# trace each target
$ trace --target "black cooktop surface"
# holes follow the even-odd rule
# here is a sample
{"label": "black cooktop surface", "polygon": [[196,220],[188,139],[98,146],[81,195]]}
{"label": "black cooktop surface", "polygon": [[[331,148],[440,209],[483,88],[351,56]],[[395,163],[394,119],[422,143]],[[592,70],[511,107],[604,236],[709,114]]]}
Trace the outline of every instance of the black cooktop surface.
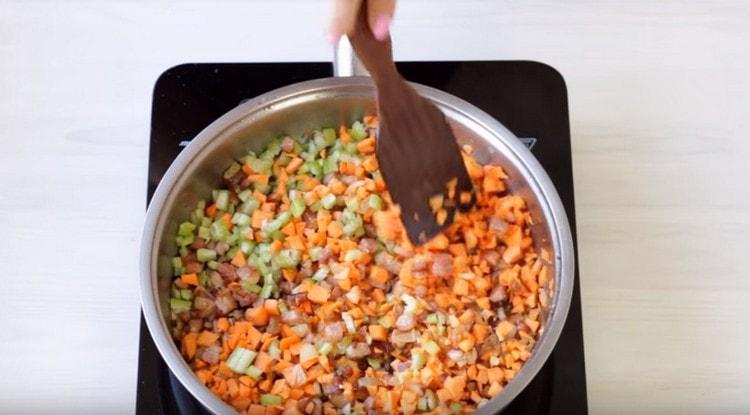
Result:
{"label": "black cooktop surface", "polygon": [[[547,171],[559,193],[569,218],[575,242],[575,223],[570,138],[566,87],[562,76],[554,69],[541,63],[524,61],[456,61],[452,62],[402,62],[397,65],[404,78],[449,92],[476,105],[497,119],[525,143]],[[149,200],[164,173],[185,144],[215,119],[247,99],[282,86],[301,81],[331,76],[332,70],[330,63],[295,63],[187,64],[169,69],[158,78],[154,91],[153,99],[148,178],[148,196]],[[549,359],[534,379],[502,413],[507,414],[586,414],[587,406],[579,280],[576,266],[574,291],[568,317],[558,342]],[[141,325],[136,413],[141,414],[201,414],[208,413],[178,382],[161,358],[141,317]]]}

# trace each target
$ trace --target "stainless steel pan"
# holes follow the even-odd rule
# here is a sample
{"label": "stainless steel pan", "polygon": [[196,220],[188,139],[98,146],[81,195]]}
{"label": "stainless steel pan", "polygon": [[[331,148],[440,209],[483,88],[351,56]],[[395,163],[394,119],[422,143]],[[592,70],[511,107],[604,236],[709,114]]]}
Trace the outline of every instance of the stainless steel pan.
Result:
{"label": "stainless steel pan", "polygon": [[[328,78],[299,83],[269,92],[244,103],[219,118],[202,131],[181,153],[167,171],[156,190],[148,210],[142,237],[140,261],[140,288],[143,312],[150,332],[158,349],[171,370],[181,382],[202,404],[215,413],[235,413],[234,409],[226,404],[201,384],[181,355],[171,335],[168,300],[172,276],[170,258],[176,255],[174,237],[178,224],[184,221],[199,200],[210,196],[211,189],[219,186],[222,174],[232,161],[250,150],[257,151],[273,138],[281,134],[295,135],[325,126],[348,124],[368,113],[374,113],[374,91],[370,78],[361,76],[336,76]],[[525,197],[535,223],[532,229],[537,249],[545,248],[552,253],[555,281],[552,301],[543,314],[543,330],[531,356],[522,369],[500,394],[477,410],[479,414],[496,413],[516,397],[540,369],[554,347],[567,316],[573,286],[574,256],[571,234],[566,215],[558,195],[549,178],[532,154],[500,123],[478,108],[454,96],[430,87],[413,84],[421,95],[431,100],[443,111],[461,143],[473,145],[478,162],[501,164],[508,173],[510,190]],[[354,75],[362,73],[349,48],[339,48],[335,69],[336,75]]]}

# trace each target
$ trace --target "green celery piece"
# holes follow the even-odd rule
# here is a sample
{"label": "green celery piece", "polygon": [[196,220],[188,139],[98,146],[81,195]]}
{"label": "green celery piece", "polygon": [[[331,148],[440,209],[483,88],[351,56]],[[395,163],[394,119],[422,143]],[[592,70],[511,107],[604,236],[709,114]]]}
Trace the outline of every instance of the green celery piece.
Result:
{"label": "green celery piece", "polygon": [[253,251],[255,247],[255,243],[251,241],[245,240],[244,240],[240,242],[239,248],[246,256],[250,255]]}
{"label": "green celery piece", "polygon": [[229,230],[227,228],[225,222],[218,220],[211,225],[211,239],[215,241],[222,241],[226,239],[230,234]]}
{"label": "green celery piece", "polygon": [[257,352],[243,348],[244,347],[236,347],[233,351],[228,358],[226,362],[227,367],[236,373],[241,374],[245,372],[252,363],[256,356],[257,356]]}
{"label": "green celery piece", "polygon": [[230,192],[227,190],[221,189],[223,190],[218,190],[214,191],[214,202],[219,210],[224,211],[228,209],[229,204]]}
{"label": "green celery piece", "polygon": [[266,406],[274,406],[279,405],[282,403],[282,399],[280,396],[271,394],[262,394],[260,397],[260,404]]}
{"label": "green celery piece", "polygon": [[202,226],[198,228],[198,236],[203,239],[206,240],[210,240],[211,238],[211,234],[210,227]]}
{"label": "green celery piece", "polygon": [[322,132],[326,146],[331,146],[335,144],[336,140],[336,130],[332,128],[323,128]]}
{"label": "green celery piece", "polygon": [[194,241],[194,237],[192,234],[185,236],[178,235],[175,239],[177,245],[181,247],[185,247],[192,244]]}
{"label": "green celery piece", "polygon": [[296,218],[300,218],[304,212],[306,208],[306,206],[302,198],[296,197],[298,198],[294,198],[291,202],[290,209],[292,215]]}
{"label": "green celery piece", "polygon": [[190,289],[186,288],[184,289],[180,289],[180,297],[185,300],[192,300],[193,298],[193,291]]}
{"label": "green celery piece", "polygon": [[271,189],[271,185],[269,184],[255,183],[253,186],[255,190],[259,192],[264,194],[268,194]]}
{"label": "green celery piece", "polygon": [[282,249],[279,253],[274,256],[273,261],[276,266],[280,268],[292,268],[296,267],[299,263],[301,259],[301,253],[294,249],[288,248],[286,249]]}
{"label": "green celery piece", "polygon": [[272,168],[273,160],[263,159],[257,158],[253,155],[249,155],[243,159],[244,163],[248,165],[254,172],[266,174],[270,173]]}
{"label": "green celery piece", "polygon": [[170,298],[170,308],[172,312],[177,313],[185,312],[186,311],[190,311],[192,305],[191,301],[178,298]]}
{"label": "green celery piece", "polygon": [[232,217],[232,223],[233,223],[240,226],[246,226],[250,225],[251,221],[251,217],[248,215],[240,212],[236,212]]}
{"label": "green celery piece", "polygon": [[198,261],[202,262],[206,262],[216,260],[217,256],[217,252],[216,251],[204,248],[199,248],[196,253]]}
{"label": "green celery piece", "polygon": [[324,160],[323,165],[323,174],[327,174],[338,171],[338,163],[339,153],[335,152],[330,155]]}
{"label": "green celery piece", "polygon": [[256,380],[259,380],[263,374],[263,372],[257,367],[253,365],[250,365],[244,373],[250,377]]}
{"label": "green celery piece", "polygon": [[382,210],[382,199],[379,195],[372,193],[368,199],[368,204],[372,209],[377,210]]}
{"label": "green celery piece", "polygon": [[359,121],[357,121],[352,124],[352,128],[349,131],[349,133],[354,140],[358,141],[366,138],[367,134],[366,127]]}
{"label": "green celery piece", "polygon": [[315,246],[308,249],[308,252],[312,261],[318,261],[319,257],[320,254],[323,248],[321,247]]}
{"label": "green celery piece", "polygon": [[238,194],[238,197],[243,203],[252,198],[252,191],[248,189],[246,189],[244,190]]}
{"label": "green celery piece", "polygon": [[208,261],[207,264],[208,268],[214,270],[216,270],[220,264],[216,261]]}
{"label": "green celery piece", "polygon": [[179,248],[179,252],[178,250],[180,256],[184,257],[190,254],[190,250],[185,246],[183,246]]}
{"label": "green celery piece", "polygon": [[241,169],[241,165],[237,162],[233,162],[227,169],[224,173],[223,177],[226,179],[229,179],[236,175],[240,170]]}
{"label": "green celery piece", "polygon": [[360,209],[360,205],[358,199],[355,197],[351,197],[347,199],[345,203],[347,208],[352,211],[357,213]]}
{"label": "green celery piece", "polygon": [[291,213],[287,211],[281,213],[272,221],[268,222],[262,227],[262,231],[267,234],[270,234],[280,229],[288,223],[291,217]]}
{"label": "green celery piece", "polygon": [[267,299],[271,297],[275,288],[275,284],[265,284],[262,288],[260,294],[261,298]]}
{"label": "green celery piece", "polygon": [[259,156],[260,159],[269,160],[273,161],[281,152],[281,138],[276,138],[269,143],[264,151]]}
{"label": "green celery piece", "polygon": [[182,262],[181,257],[177,256],[179,257],[173,257],[172,260],[172,265],[174,272],[174,276],[180,275],[184,273],[184,266]]}
{"label": "green celery piece", "polygon": [[312,275],[312,279],[318,282],[322,281],[326,279],[329,273],[329,268],[325,266],[322,266]]}
{"label": "green celery piece", "polygon": [[242,214],[250,215],[260,206],[260,202],[256,199],[251,197],[246,201],[240,205],[239,210]]}
{"label": "green celery piece", "polygon": [[336,202],[336,197],[334,194],[330,193],[326,195],[320,200],[321,204],[321,205],[324,209],[328,210],[332,209]]}

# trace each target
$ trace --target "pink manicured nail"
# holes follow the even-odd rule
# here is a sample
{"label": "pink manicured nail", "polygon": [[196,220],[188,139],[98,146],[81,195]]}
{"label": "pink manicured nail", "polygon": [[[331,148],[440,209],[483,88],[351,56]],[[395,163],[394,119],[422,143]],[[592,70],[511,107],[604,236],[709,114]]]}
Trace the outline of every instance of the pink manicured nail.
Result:
{"label": "pink manicured nail", "polygon": [[389,34],[389,30],[391,21],[391,17],[385,14],[382,14],[377,17],[373,29],[372,27],[373,34],[376,39],[381,41],[387,38]]}
{"label": "pink manicured nail", "polygon": [[333,46],[335,46],[338,42],[342,35],[331,32],[328,32],[326,35],[328,42]]}

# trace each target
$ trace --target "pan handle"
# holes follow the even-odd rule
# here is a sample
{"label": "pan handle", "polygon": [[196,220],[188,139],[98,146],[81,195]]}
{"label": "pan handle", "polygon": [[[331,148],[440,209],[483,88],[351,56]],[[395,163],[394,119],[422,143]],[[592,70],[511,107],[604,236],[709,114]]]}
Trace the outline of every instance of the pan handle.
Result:
{"label": "pan handle", "polygon": [[335,77],[364,76],[371,76],[357,56],[352,47],[347,36],[342,36],[334,49],[334,60],[333,64],[334,74]]}

